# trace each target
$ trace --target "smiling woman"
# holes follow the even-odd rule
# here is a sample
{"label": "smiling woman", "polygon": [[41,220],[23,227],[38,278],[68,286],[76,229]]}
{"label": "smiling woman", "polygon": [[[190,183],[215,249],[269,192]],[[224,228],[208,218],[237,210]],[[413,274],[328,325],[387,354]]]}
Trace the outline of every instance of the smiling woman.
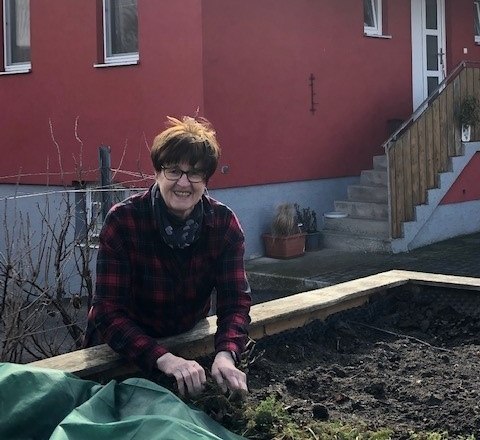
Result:
{"label": "smiling woman", "polygon": [[89,313],[85,346],[104,342],[148,372],[155,369],[175,378],[180,394],[197,394],[203,387],[206,380],[205,371],[197,362],[173,355],[155,339],[187,332],[210,312],[212,291],[216,291],[217,332],[215,338],[216,355],[211,369],[213,377],[223,390],[247,390],[245,373],[236,368],[236,362],[245,347],[251,300],[249,287],[244,268],[244,235],[236,216],[229,208],[205,194],[206,185],[216,169],[220,152],[213,128],[206,120],[186,117],[182,119],[168,118],[168,127],[154,139],[151,154],[156,180],[150,189],[114,206],[107,216],[99,238],[96,291],[92,307]]}

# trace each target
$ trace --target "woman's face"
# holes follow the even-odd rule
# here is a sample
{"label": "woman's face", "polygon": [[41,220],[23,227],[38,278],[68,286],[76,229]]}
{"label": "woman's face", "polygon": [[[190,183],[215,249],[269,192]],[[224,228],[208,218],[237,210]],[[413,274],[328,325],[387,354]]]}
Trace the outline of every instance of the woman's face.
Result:
{"label": "woman's face", "polygon": [[[160,192],[169,211],[174,215],[182,219],[187,218],[195,206],[200,200],[204,192],[206,185],[205,178],[199,182],[193,183],[189,181],[185,172],[192,172],[197,171],[202,175],[202,169],[193,167],[187,163],[165,165],[161,171],[156,173],[156,179]],[[192,180],[198,180],[198,176],[189,175]],[[173,178],[177,180],[168,180]],[[182,177],[178,178],[179,174]]]}

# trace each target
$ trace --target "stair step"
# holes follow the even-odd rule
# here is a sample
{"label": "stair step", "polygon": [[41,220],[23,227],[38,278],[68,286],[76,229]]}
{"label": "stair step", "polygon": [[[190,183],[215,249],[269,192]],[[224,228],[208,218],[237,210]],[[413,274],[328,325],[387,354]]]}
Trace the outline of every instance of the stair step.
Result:
{"label": "stair step", "polygon": [[354,252],[356,251],[361,252],[378,252],[391,253],[392,251],[390,240],[373,237],[366,237],[355,235],[342,233],[337,231],[322,230],[323,240],[323,244],[325,248]]}
{"label": "stair step", "polygon": [[385,239],[389,239],[389,223],[386,221],[374,220],[370,219],[352,218],[347,217],[345,218],[324,218],[324,230],[331,230],[370,237]]}
{"label": "stair step", "polygon": [[374,186],[387,186],[387,171],[379,170],[362,170],[360,178],[360,184],[369,186],[373,185]]}
{"label": "stair step", "polygon": [[338,211],[346,213],[352,218],[361,218],[381,220],[388,220],[388,204],[368,202],[354,201],[334,201],[335,211]]}
{"label": "stair step", "polygon": [[354,185],[349,185],[347,190],[348,194],[348,200],[353,201],[362,201],[378,203],[388,203],[388,196],[387,187],[381,186]]}
{"label": "stair step", "polygon": [[387,159],[386,155],[380,155],[378,156],[374,156],[373,159],[373,168],[376,170],[386,170],[387,168]]}

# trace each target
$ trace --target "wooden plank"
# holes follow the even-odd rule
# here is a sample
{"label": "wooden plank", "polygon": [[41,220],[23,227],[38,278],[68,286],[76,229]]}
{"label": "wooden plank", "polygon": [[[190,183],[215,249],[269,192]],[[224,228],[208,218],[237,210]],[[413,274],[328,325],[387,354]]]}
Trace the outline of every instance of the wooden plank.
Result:
{"label": "wooden plank", "polygon": [[453,106],[454,136],[453,149],[452,156],[458,156],[458,151],[460,147],[461,139],[460,128],[455,114],[458,110],[458,108],[462,99],[461,92],[461,80],[460,75],[463,73],[461,72],[453,81]]}
{"label": "wooden plank", "polygon": [[333,314],[346,310],[364,305],[369,299],[371,294],[366,294],[358,298],[349,299],[325,308],[320,308],[305,314],[284,318],[279,318],[262,326],[257,327],[252,331],[249,332],[250,337],[255,340],[261,339],[263,337],[273,335],[285,331],[302,327],[317,319],[324,320]]}
{"label": "wooden plank", "polygon": [[440,122],[440,108],[439,97],[432,103],[432,123],[433,145],[433,170],[434,174],[433,177],[435,189],[439,187],[439,173],[441,169],[441,158],[440,129],[441,131]]}
{"label": "wooden plank", "polygon": [[420,185],[419,180],[420,176],[419,169],[419,154],[418,147],[419,143],[418,136],[418,125],[415,121],[410,128],[410,158],[411,162],[412,196],[412,203],[415,207],[421,203],[420,198]]}
{"label": "wooden plank", "polygon": [[448,152],[448,135],[447,112],[447,95],[445,89],[440,95],[438,99],[439,111],[439,126],[440,130],[439,139],[440,161],[440,172],[445,172],[450,170],[450,164]]}
{"label": "wooden plank", "polygon": [[[455,108],[458,109],[464,99],[467,95],[467,69],[465,68],[459,73],[458,78],[458,84],[454,90],[454,94]],[[455,155],[459,156],[463,155],[463,146],[461,140],[461,133],[460,126],[457,120],[455,118],[455,128],[456,126],[455,135]]]}
{"label": "wooden plank", "polygon": [[[473,68],[473,93],[480,101],[480,68]],[[480,123],[473,127],[473,140],[478,141],[480,138]]]}
{"label": "wooden plank", "polygon": [[[304,292],[253,306],[251,312],[250,336],[256,339],[283,331],[299,327],[315,319],[324,319],[333,313],[362,305],[374,294],[381,293],[400,286],[410,284],[442,287],[480,292],[480,278],[464,277],[397,270],[394,270],[307,292]],[[120,373],[133,372],[137,369],[123,360],[106,345],[99,346],[77,351],[31,363],[35,367],[58,369],[85,378],[95,378],[101,375],[106,378],[111,378]],[[178,336],[160,339],[159,342],[169,347],[176,354],[187,357],[195,357],[213,352],[213,338],[216,331],[216,315],[202,321],[192,330]]]}
{"label": "wooden plank", "polygon": [[465,96],[469,96],[474,94],[474,70],[472,67],[468,67],[464,70],[466,70],[466,87]]}
{"label": "wooden plank", "polygon": [[417,120],[418,126],[418,153],[419,175],[419,204],[425,204],[427,199],[427,166],[425,144],[426,144],[425,123],[425,119],[422,117]]}
{"label": "wooden plank", "polygon": [[412,192],[412,161],[411,159],[410,130],[403,135],[402,148],[403,157],[402,158],[403,162],[404,178],[404,205],[405,221],[412,221],[414,216],[414,208]]}
{"label": "wooden plank", "polygon": [[426,140],[425,144],[426,162],[426,174],[427,188],[430,189],[435,187],[434,163],[433,154],[434,145],[433,128],[433,111],[432,107],[428,107],[424,113],[425,121],[425,128]]}
{"label": "wooden plank", "polygon": [[[466,70],[464,93],[462,96],[463,100],[464,99],[469,96],[473,96],[474,92],[474,70],[472,67],[468,67],[464,70]],[[471,140],[475,140],[475,132],[474,127],[472,127]],[[462,153],[463,155],[463,151],[462,149]]]}
{"label": "wooden plank", "polygon": [[388,271],[392,276],[397,275],[400,280],[403,276],[416,285],[424,285],[464,290],[480,291],[480,278],[472,277],[468,277],[430,273],[412,271],[396,270]]}
{"label": "wooden plank", "polygon": [[394,152],[395,153],[396,171],[396,203],[398,215],[397,224],[397,228],[399,236],[403,236],[402,224],[405,220],[405,189],[404,172],[405,170],[403,162],[403,141],[396,144]]}
{"label": "wooden plank", "polygon": [[399,223],[398,216],[396,201],[396,166],[394,150],[396,142],[387,150],[387,158],[389,174],[389,198],[390,220],[390,236],[393,238],[400,238],[400,232],[398,227]]}
{"label": "wooden plank", "polygon": [[455,124],[456,124],[454,116],[454,86],[455,80],[446,86],[446,111],[447,135],[447,149],[449,158],[455,155]]}

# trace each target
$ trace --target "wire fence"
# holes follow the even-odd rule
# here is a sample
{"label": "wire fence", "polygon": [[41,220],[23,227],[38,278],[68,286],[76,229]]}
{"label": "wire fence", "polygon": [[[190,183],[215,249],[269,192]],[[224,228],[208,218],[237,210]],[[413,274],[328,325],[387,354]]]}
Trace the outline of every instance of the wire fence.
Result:
{"label": "wire fence", "polygon": [[[116,180],[108,185],[95,182],[76,184],[73,179],[71,185],[22,185],[21,181],[28,177],[52,177],[53,173],[25,173],[0,177],[0,186],[7,186],[9,193],[0,196],[0,220],[3,224],[0,228],[0,361],[31,361],[33,357],[39,359],[79,348],[78,338],[82,336],[94,283],[94,265],[96,242],[104,217],[99,208],[105,199],[114,204],[137,192],[145,191],[154,179],[154,175],[117,168],[111,171]],[[88,299],[80,298],[80,304],[72,307],[71,300],[78,297],[69,283],[80,285],[81,292],[87,292]],[[89,232],[81,242],[77,235],[79,220],[83,215],[83,229]],[[75,173],[62,172],[55,175],[75,177]],[[42,305],[31,306],[40,298],[46,302]],[[70,200],[64,206],[60,204],[66,199]],[[16,302],[20,302],[21,306],[15,307]],[[102,196],[109,194],[107,200]]]}

